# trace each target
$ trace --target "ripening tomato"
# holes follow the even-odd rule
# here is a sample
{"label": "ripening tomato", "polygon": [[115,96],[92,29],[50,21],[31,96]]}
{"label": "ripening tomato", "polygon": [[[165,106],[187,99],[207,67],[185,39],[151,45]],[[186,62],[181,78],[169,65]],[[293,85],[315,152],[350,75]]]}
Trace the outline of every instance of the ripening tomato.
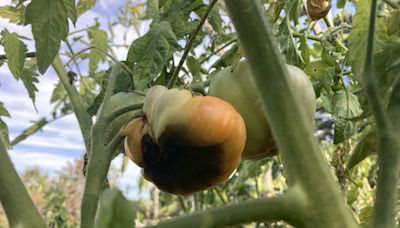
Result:
{"label": "ripening tomato", "polygon": [[[242,155],[243,159],[257,160],[276,155],[278,151],[269,126],[262,102],[257,92],[256,86],[250,71],[250,67],[246,61],[241,61],[232,71],[231,67],[226,68],[217,73],[211,81],[208,95],[220,98],[230,103],[241,115],[245,121],[247,133],[247,139],[244,151]],[[309,120],[312,124],[314,115],[316,103],[316,98],[312,84],[305,73],[298,67],[286,64],[288,71],[291,85],[294,90],[295,94],[302,97],[302,106],[306,109]]]}
{"label": "ripening tomato", "polygon": [[193,97],[192,93],[188,90],[168,89],[162,86],[154,86],[146,93],[143,109],[145,115],[132,121],[122,132],[127,136],[125,140],[125,149],[135,163],[142,167],[143,176],[148,180],[153,182],[160,190],[175,194],[187,195],[197,191],[201,191],[220,183],[229,177],[239,164],[246,139],[246,130],[244,121],[239,113],[228,103],[216,97],[202,96]]}

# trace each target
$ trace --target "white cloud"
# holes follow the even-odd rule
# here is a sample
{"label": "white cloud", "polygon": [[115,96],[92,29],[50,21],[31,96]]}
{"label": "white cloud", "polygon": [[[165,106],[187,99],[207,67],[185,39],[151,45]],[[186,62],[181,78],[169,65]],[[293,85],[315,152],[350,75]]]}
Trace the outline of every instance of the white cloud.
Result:
{"label": "white cloud", "polygon": [[21,173],[22,171],[26,169],[35,167],[39,167],[43,170],[48,173],[55,173],[62,170],[66,166],[68,162],[73,162],[74,158],[67,156],[56,154],[51,154],[40,152],[32,152],[17,150],[10,150],[9,155],[14,164],[17,169],[17,171]]}

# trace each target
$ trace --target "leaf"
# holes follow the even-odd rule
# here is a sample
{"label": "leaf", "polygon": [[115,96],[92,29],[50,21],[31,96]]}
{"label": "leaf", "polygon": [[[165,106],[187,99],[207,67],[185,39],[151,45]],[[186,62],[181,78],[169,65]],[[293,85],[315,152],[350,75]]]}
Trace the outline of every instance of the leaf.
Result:
{"label": "leaf", "polygon": [[35,41],[37,63],[38,63],[39,72],[43,74],[53,61],[60,47],[61,40],[65,40],[68,34],[68,23],[67,19],[68,17],[66,8],[65,8],[63,0],[32,0],[30,4],[27,6],[25,16],[25,24],[32,24],[32,31]]}
{"label": "leaf", "polygon": [[64,1],[64,5],[67,11],[68,18],[72,21],[75,26],[77,19],[78,15],[77,13],[77,9],[75,5],[75,0],[62,0]]}
{"label": "leaf", "polygon": [[98,214],[95,221],[95,227],[100,228],[113,228],[134,227],[134,220],[136,216],[136,213],[134,208],[129,202],[122,194],[119,190],[113,189],[107,189],[102,192],[99,205]]}
{"label": "leaf", "polygon": [[6,29],[4,29],[1,33],[1,34],[3,38],[3,44],[5,53],[8,60],[8,65],[11,72],[16,78],[20,77],[23,70],[27,49],[26,45],[21,41],[18,39],[18,35],[15,33],[11,33]]}
{"label": "leaf", "polygon": [[43,128],[48,122],[45,117],[41,119],[33,123],[34,124],[24,130],[21,134],[16,137],[11,141],[11,145],[13,146],[24,140],[35,133]]}
{"label": "leaf", "polygon": [[351,169],[362,161],[369,156],[374,154],[377,152],[376,135],[374,130],[371,130],[362,138],[354,149],[347,164],[347,169]]}
{"label": "leaf", "polygon": [[149,32],[134,41],[131,46],[128,53],[127,60],[133,66],[136,89],[142,90],[146,88],[148,83],[154,79],[157,76],[178,47],[177,39],[169,23],[164,21],[150,27]]}
{"label": "leaf", "polygon": [[0,101],[0,116],[10,117],[10,115],[8,111],[4,106],[4,103]]}
{"label": "leaf", "polygon": [[304,63],[309,63],[310,61],[310,49],[307,43],[307,39],[306,34],[305,32],[303,36],[300,36],[300,47],[301,55],[303,59],[306,62]]}
{"label": "leaf", "polygon": [[356,8],[356,12],[353,18],[352,30],[349,37],[349,50],[348,55],[349,61],[352,65],[352,70],[360,80],[360,75],[362,72],[362,68],[365,60],[366,48],[368,34],[368,30],[370,9],[370,1],[355,1]]}
{"label": "leaf", "polygon": [[96,2],[96,0],[79,0],[77,7],[78,15],[81,15],[82,14],[91,8],[95,6]]}
{"label": "leaf", "polygon": [[338,9],[344,8],[345,4],[346,4],[346,0],[337,0],[337,1],[336,5]]}
{"label": "leaf", "polygon": [[25,11],[25,7],[26,6],[22,5],[18,7],[8,6],[0,6],[0,17],[7,19],[9,19],[10,22],[18,24],[23,24],[25,16],[24,17]]}
{"label": "leaf", "polygon": [[186,62],[190,71],[195,79],[201,79],[200,76],[201,65],[193,56],[189,56],[186,60]]}
{"label": "leaf", "polygon": [[[95,27],[94,28],[90,28],[88,31],[88,35],[91,40],[91,46],[93,46],[101,49],[102,50],[107,51],[109,48],[109,46],[107,38],[107,34],[105,31]],[[90,51],[88,58],[89,58],[89,75],[93,75],[95,71],[97,68],[97,66],[100,61],[104,61],[106,58],[106,54],[93,47]]]}
{"label": "leaf", "polygon": [[35,84],[39,82],[37,78],[38,74],[36,73],[35,73],[34,69],[30,68],[24,68],[23,73],[22,71],[21,77],[19,77],[23,82],[24,85],[28,92],[29,96],[30,97],[32,101],[34,106],[35,106],[35,94],[38,90]]}
{"label": "leaf", "polygon": [[[105,94],[108,84],[112,70],[112,67],[106,71],[101,84],[101,88],[100,92],[96,97],[91,105],[87,108],[87,112],[92,116],[96,115],[98,110],[102,103],[104,99]],[[115,86],[112,94],[115,94],[121,92],[129,92],[133,90],[134,88],[130,74],[124,69],[123,69],[119,72],[117,72],[117,78]]]}
{"label": "leaf", "polygon": [[331,82],[335,75],[335,68],[333,67],[327,67],[329,68],[325,68],[322,75],[320,80],[321,84],[323,87],[328,93],[329,95],[331,84]]}
{"label": "leaf", "polygon": [[166,12],[167,13],[163,14],[161,20],[164,21],[168,21],[173,31],[178,39],[188,34],[192,33],[197,26],[199,22],[197,21],[193,21],[189,20],[190,18],[190,13],[204,5],[202,1],[192,0],[177,0],[173,1],[168,1],[169,4],[165,4]]}
{"label": "leaf", "polygon": [[335,131],[334,142],[335,144],[339,143],[346,139],[350,138],[356,132],[357,128],[355,123],[349,119],[356,117],[362,114],[362,110],[359,102],[356,96],[352,93],[343,91],[340,91],[334,94],[332,102],[333,106],[333,114],[335,122],[335,128],[334,133]]}
{"label": "leaf", "polygon": [[388,32],[389,35],[398,34],[400,34],[400,10],[398,9],[390,12],[390,14],[389,18],[387,22]]}
{"label": "leaf", "polygon": [[54,89],[52,94],[51,96],[50,103],[54,103],[63,99],[66,95],[66,93],[63,85],[59,82]]}
{"label": "leaf", "polygon": [[208,17],[208,20],[215,32],[220,35],[223,35],[224,33],[222,26],[222,20],[220,12],[219,14],[220,7],[216,4],[213,8]]}
{"label": "leaf", "polygon": [[159,0],[149,0],[147,1],[146,10],[146,17],[149,18],[155,18],[159,16]]}

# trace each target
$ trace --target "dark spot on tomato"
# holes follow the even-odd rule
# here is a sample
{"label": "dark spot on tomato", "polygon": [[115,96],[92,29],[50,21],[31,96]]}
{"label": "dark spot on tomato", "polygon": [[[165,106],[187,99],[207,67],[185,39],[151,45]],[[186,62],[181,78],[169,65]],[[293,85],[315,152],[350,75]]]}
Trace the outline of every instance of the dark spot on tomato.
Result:
{"label": "dark spot on tomato", "polygon": [[159,145],[156,144],[151,137],[147,134],[142,137],[142,146],[144,166],[144,175],[148,177],[160,190],[171,193],[186,195],[198,191],[204,190],[214,185],[214,181],[224,174],[221,168],[223,151],[219,145],[203,146],[197,146],[188,139],[184,128],[180,126],[169,126],[159,138]]}

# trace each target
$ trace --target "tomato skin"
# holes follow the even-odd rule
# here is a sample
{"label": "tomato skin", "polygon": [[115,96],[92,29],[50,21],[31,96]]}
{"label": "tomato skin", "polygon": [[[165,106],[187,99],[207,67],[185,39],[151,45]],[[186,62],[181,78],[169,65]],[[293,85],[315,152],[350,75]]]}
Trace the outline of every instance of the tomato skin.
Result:
{"label": "tomato skin", "polygon": [[[145,116],[128,126],[126,130],[132,133],[127,137],[128,153],[135,154],[132,150],[140,150],[134,145],[129,144],[140,141],[140,148],[142,160],[141,166],[143,176],[148,180],[154,183],[160,190],[175,194],[186,195],[207,189],[220,183],[229,177],[239,164],[246,139],[246,133],[244,121],[238,112],[228,103],[216,97],[193,97],[190,91],[174,89],[169,90],[162,86],[155,86],[150,89],[146,95],[143,108]],[[145,124],[138,131],[140,121]],[[141,132],[140,140],[135,132]]]}
{"label": "tomato skin", "polygon": [[[240,61],[233,71],[230,67],[226,68],[217,73],[211,82],[208,95],[220,98],[230,103],[241,115],[245,122],[247,134],[247,139],[244,151],[242,155],[242,159],[258,160],[276,155],[278,153],[276,145],[272,135],[262,102],[257,92],[256,86],[250,71],[250,67],[246,61]],[[316,103],[315,94],[312,85],[307,76],[301,69],[291,65],[286,64],[290,78],[290,83],[296,94],[302,97],[302,106],[306,109],[309,120],[312,124],[313,121]]]}

